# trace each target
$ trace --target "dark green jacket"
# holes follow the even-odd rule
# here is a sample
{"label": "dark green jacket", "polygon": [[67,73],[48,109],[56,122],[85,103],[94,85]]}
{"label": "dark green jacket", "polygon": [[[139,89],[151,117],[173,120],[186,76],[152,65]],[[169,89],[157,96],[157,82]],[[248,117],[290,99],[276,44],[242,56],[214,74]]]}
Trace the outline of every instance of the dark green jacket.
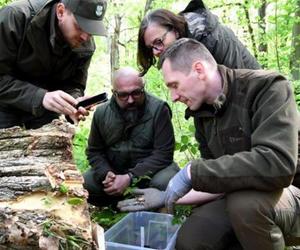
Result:
{"label": "dark green jacket", "polygon": [[70,94],[74,97],[82,96],[85,88],[87,77],[87,70],[92,56],[95,49],[94,41],[92,39],[81,47],[75,50],[71,49],[62,38],[58,28],[55,12],[55,0],[22,0],[11,3],[0,10],[0,106],[8,108],[13,107],[33,114],[37,116],[43,114],[42,100],[47,90],[62,90]]}
{"label": "dark green jacket", "polygon": [[195,39],[204,44],[206,48],[210,51],[218,64],[224,65],[230,68],[237,68],[260,69],[260,66],[255,58],[235,35],[231,29],[219,23],[218,17],[213,14],[206,8],[201,0],[192,0],[181,14],[186,19],[188,26],[188,37]]}
{"label": "dark green jacket", "polygon": [[269,191],[283,188],[290,185],[296,172],[298,136],[298,124],[297,109],[291,84],[282,76],[275,72],[246,70],[232,70],[220,65],[219,70],[223,79],[226,101],[220,109],[215,109],[210,105],[204,105],[196,112],[187,111],[187,116],[192,115],[196,126],[196,137],[200,144],[200,150],[203,155],[203,159],[193,161],[191,169],[192,177],[192,184],[194,189],[214,193],[230,192],[242,189],[254,189],[264,191]]}
{"label": "dark green jacket", "polygon": [[114,173],[123,174],[129,171],[136,176],[143,176],[145,175],[152,176],[160,170],[170,165],[173,161],[173,154],[175,141],[171,119],[171,113],[167,104],[163,101],[151,95],[146,94],[144,110],[139,120],[136,124],[126,124],[121,115],[120,110],[116,102],[114,97],[108,102],[97,107],[93,117],[89,138],[87,152],[88,159],[90,164],[95,171],[96,180],[103,180],[109,170],[113,171]]}

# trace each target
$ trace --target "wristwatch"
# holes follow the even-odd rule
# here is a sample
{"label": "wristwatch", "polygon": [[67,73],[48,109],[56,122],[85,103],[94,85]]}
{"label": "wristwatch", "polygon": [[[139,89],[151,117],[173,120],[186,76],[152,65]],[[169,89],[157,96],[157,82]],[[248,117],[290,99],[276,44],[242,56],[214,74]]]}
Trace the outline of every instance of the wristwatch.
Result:
{"label": "wristwatch", "polygon": [[130,178],[130,185],[133,183],[134,177],[133,173],[131,172],[129,172],[127,173]]}

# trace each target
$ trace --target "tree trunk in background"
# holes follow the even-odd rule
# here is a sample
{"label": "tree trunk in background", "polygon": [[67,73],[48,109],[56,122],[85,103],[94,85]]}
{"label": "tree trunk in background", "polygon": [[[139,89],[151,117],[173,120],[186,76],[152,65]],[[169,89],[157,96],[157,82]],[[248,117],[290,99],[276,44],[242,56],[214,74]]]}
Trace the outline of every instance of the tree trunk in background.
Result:
{"label": "tree trunk in background", "polygon": [[121,17],[117,12],[114,16],[115,24],[114,31],[111,38],[111,51],[110,55],[111,67],[111,80],[114,79],[112,78],[115,71],[119,69],[120,65],[119,47],[118,46],[120,34],[121,21]]}
{"label": "tree trunk in background", "polygon": [[258,10],[258,14],[259,18],[258,22],[259,32],[259,40],[258,51],[264,56],[261,56],[261,60],[260,61],[263,68],[267,68],[268,63],[267,59],[268,49],[266,41],[266,10],[267,4],[266,0],[261,0],[261,5]]}
{"label": "tree trunk in background", "polygon": [[43,249],[47,250],[70,249],[76,244],[82,249],[104,249],[104,245],[100,247],[94,240],[92,232],[92,226],[86,200],[87,194],[82,185],[83,179],[73,162],[71,150],[74,128],[67,123],[55,119],[51,124],[35,130],[24,130],[19,127],[0,129],[0,249]]}
{"label": "tree trunk in background", "polygon": [[147,13],[151,8],[151,7],[153,0],[147,0],[145,6],[144,11],[144,15],[148,14]]}
{"label": "tree trunk in background", "polygon": [[300,0],[298,0],[297,3],[294,20],[296,20],[293,27],[292,40],[292,48],[293,48],[291,57],[291,61],[290,66],[291,64],[291,70],[292,76],[294,80],[300,80]]}
{"label": "tree trunk in background", "polygon": [[281,69],[280,61],[279,48],[279,40],[278,35],[279,37],[278,30],[278,2],[279,1],[275,0],[274,22],[275,26],[275,49],[276,59],[277,69],[280,73]]}
{"label": "tree trunk in background", "polygon": [[248,4],[249,6],[249,2],[246,0],[242,6],[244,10],[245,15],[247,22],[248,31],[250,36],[252,48],[253,54],[256,59],[258,55],[257,54],[257,48],[255,40],[255,38],[253,30],[251,23],[249,11]]}

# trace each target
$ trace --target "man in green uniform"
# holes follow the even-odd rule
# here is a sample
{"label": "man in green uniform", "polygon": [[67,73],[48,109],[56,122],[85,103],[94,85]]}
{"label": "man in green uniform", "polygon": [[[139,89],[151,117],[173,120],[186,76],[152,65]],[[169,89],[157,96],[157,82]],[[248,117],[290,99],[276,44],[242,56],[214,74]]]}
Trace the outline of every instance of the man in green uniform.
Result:
{"label": "man in green uniform", "polygon": [[89,202],[97,205],[116,204],[116,201],[122,200],[124,192],[130,184],[142,177],[149,177],[136,184],[141,187],[145,187],[152,186],[164,191],[167,186],[169,181],[176,173],[179,169],[177,165],[173,162],[173,153],[175,145],[175,141],[171,119],[171,112],[167,103],[151,95],[144,90],[144,83],[143,78],[139,76],[139,72],[129,67],[125,67],[115,72],[112,87],[113,95],[109,102],[99,106],[95,111],[91,127],[88,143],[87,154],[89,162],[92,168],[84,175],[85,182],[84,186],[89,192]]}
{"label": "man in green uniform", "polygon": [[[300,218],[299,214],[300,200],[300,191],[296,182],[299,170],[297,166],[298,140],[298,114],[291,84],[280,74],[268,71],[241,69],[230,69],[222,65],[217,65],[215,60],[203,44],[191,39],[184,38],[175,42],[159,59],[165,81],[174,102],[179,101],[187,105],[186,117],[193,117],[202,158],[190,162],[172,178],[163,196],[155,195],[161,198],[160,205],[164,203],[171,212],[175,202],[179,203],[192,194],[194,199],[189,202],[196,205],[203,197],[204,192],[215,194],[223,193],[223,196],[205,204],[194,208],[191,215],[183,224],[178,234],[176,248],[181,250],[188,249],[230,249],[235,245],[238,249],[259,250],[275,249],[281,250],[300,235]],[[143,190],[146,205],[157,207],[154,196],[147,199],[148,190]],[[130,208],[126,203],[127,209],[133,210],[132,203]],[[125,210],[121,203],[121,209]]]}
{"label": "man in green uniform", "polygon": [[82,107],[77,110],[74,106],[83,98],[87,77],[87,71],[96,46],[91,35],[105,35],[103,20],[107,5],[106,0],[25,0],[14,2],[0,9],[0,129],[17,125],[29,128],[37,128],[49,122],[61,114],[65,115],[76,123],[88,115],[88,111]]}

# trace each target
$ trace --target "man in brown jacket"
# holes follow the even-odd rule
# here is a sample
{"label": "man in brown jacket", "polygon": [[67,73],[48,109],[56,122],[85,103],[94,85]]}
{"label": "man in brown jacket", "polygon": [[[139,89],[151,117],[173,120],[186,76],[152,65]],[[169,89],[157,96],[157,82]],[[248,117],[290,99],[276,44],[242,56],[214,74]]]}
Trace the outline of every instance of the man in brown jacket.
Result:
{"label": "man in brown jacket", "polygon": [[96,46],[91,35],[105,35],[103,20],[106,8],[106,0],[63,0],[59,1],[51,0],[27,0],[14,2],[0,9],[0,129],[17,125],[29,128],[37,128],[49,122],[63,113],[76,123],[87,115],[88,111],[81,106],[78,110],[74,107],[83,96],[87,78],[87,71]]}
{"label": "man in brown jacket", "polygon": [[[163,201],[169,210],[172,212],[174,203],[179,202],[192,194],[194,199],[189,203],[197,204],[205,192],[213,194],[224,193],[222,197],[200,206],[196,206],[179,231],[175,248],[180,250],[189,249],[230,249],[235,245],[238,249],[259,250],[275,249],[281,250],[295,238],[300,236],[300,189],[292,184],[297,175],[297,169],[298,115],[291,85],[284,77],[275,72],[243,69],[231,69],[217,64],[207,49],[198,41],[183,38],[177,41],[161,55],[160,62],[165,82],[170,91],[172,100],[182,102],[188,106],[186,117],[193,116],[196,129],[196,137],[199,143],[202,158],[192,161],[172,178],[163,197]],[[147,190],[144,190],[146,204],[150,204],[146,197]]]}

